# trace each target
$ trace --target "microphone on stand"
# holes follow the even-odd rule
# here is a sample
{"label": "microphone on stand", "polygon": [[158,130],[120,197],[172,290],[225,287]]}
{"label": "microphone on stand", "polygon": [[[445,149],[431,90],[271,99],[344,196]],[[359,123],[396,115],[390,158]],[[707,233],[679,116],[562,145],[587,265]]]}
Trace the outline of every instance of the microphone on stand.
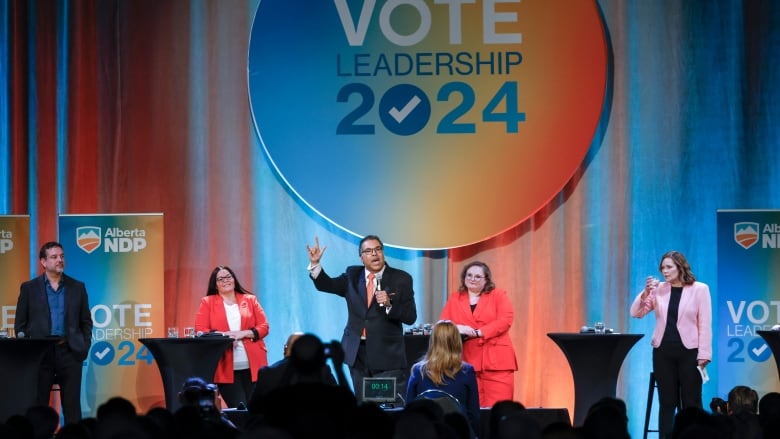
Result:
{"label": "microphone on stand", "polygon": [[[375,278],[376,282],[375,286],[374,295],[376,295],[376,292],[380,290],[381,290],[381,281],[382,277],[380,272],[379,274],[377,274]],[[379,305],[380,307],[384,307],[384,304],[380,303]]]}

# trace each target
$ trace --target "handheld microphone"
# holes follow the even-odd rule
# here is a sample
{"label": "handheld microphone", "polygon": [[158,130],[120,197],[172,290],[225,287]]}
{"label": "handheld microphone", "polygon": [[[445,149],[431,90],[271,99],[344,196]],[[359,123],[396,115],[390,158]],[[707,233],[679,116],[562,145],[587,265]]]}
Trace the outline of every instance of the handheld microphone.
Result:
{"label": "handheld microphone", "polygon": [[[376,295],[376,292],[380,290],[381,290],[381,281],[382,277],[380,272],[379,274],[377,274],[375,278],[376,282],[375,286],[374,295]],[[384,304],[380,303],[379,305],[380,307],[384,307]]]}

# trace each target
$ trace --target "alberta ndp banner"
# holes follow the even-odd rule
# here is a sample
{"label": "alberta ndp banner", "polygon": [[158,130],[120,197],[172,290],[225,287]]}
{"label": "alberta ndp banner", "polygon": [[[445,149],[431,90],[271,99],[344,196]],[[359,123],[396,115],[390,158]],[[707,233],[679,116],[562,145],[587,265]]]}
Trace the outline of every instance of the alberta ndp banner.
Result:
{"label": "alberta ndp banner", "polygon": [[21,283],[29,279],[30,275],[30,248],[29,244],[30,236],[30,217],[25,215],[12,215],[8,216],[2,215],[0,221],[0,328],[12,327],[15,320],[15,309]]}
{"label": "alberta ndp banner", "polygon": [[771,350],[757,331],[771,329],[772,325],[780,324],[780,235],[780,210],[719,210],[717,214],[718,236],[718,281],[717,328],[717,353],[719,373],[718,393],[723,399],[735,385],[748,385],[762,395],[778,389],[778,371]]}
{"label": "alberta ndp banner", "polygon": [[163,214],[100,214],[94,215],[60,215],[59,220],[59,237],[66,255],[66,273],[82,281],[86,284],[94,327],[92,345],[85,365],[82,389],[82,410],[94,417],[98,405],[115,395],[130,399],[143,413],[154,405],[164,405],[164,398],[159,371],[150,352],[139,342],[138,338],[163,337],[164,291]]}

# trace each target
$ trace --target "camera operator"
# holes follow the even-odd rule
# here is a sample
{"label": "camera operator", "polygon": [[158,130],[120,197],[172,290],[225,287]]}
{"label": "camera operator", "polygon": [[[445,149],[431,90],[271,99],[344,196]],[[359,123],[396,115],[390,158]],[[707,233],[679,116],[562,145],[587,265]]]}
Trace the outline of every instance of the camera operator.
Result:
{"label": "camera operator", "polygon": [[218,388],[216,384],[212,384],[199,377],[191,377],[186,379],[178,396],[181,407],[177,413],[182,412],[186,412],[195,413],[201,421],[235,429],[237,428],[229,419],[222,414],[221,409],[221,400]]}
{"label": "camera operator", "polygon": [[[349,420],[354,418],[357,407],[357,400],[346,382],[343,370],[344,354],[340,344],[336,341],[325,344],[314,334],[304,334],[294,340],[288,357],[272,365],[260,369],[254,392],[250,400],[249,411],[255,415],[260,415],[269,426],[287,431],[295,438],[324,437],[344,437]],[[326,362],[329,357],[332,361],[341,382],[339,386]]]}
{"label": "camera operator", "polygon": [[[258,378],[248,406],[250,412],[257,413],[263,411],[261,406],[264,398],[275,389],[299,383],[320,383],[336,386],[337,382],[326,363],[326,358],[332,355],[325,353],[326,349],[319,338],[313,335],[297,332],[290,335],[285,346],[283,359],[269,366],[261,368],[258,373]],[[338,372],[343,364],[343,354],[341,362],[334,361],[334,366]],[[335,351],[338,357],[338,351],[330,343],[327,350],[330,352]]]}

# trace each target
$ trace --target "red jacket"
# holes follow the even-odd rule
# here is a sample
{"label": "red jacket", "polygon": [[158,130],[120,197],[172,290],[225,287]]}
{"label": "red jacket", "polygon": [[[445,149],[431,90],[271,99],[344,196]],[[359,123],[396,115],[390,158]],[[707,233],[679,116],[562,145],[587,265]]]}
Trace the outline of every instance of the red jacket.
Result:
{"label": "red jacket", "polygon": [[474,312],[471,312],[468,292],[455,292],[451,294],[441,313],[440,319],[449,320],[457,324],[470,326],[481,331],[482,337],[469,339],[463,343],[463,360],[473,365],[476,371],[489,370],[517,370],[517,365],[514,348],[508,332],[513,322],[513,308],[505,291],[500,289],[495,289],[488,293],[482,293]]}
{"label": "red jacket", "polygon": [[[241,316],[241,323],[240,330],[248,330],[255,327],[259,337],[256,341],[250,337],[242,339],[249,360],[252,380],[256,380],[259,369],[267,365],[267,348],[263,339],[269,332],[269,325],[265,314],[255,295],[236,293],[235,295]],[[230,331],[228,324],[223,299],[219,294],[202,297],[195,319],[195,332],[224,331]],[[218,364],[214,379],[215,383],[233,383],[233,349],[229,348],[225,353]]]}

